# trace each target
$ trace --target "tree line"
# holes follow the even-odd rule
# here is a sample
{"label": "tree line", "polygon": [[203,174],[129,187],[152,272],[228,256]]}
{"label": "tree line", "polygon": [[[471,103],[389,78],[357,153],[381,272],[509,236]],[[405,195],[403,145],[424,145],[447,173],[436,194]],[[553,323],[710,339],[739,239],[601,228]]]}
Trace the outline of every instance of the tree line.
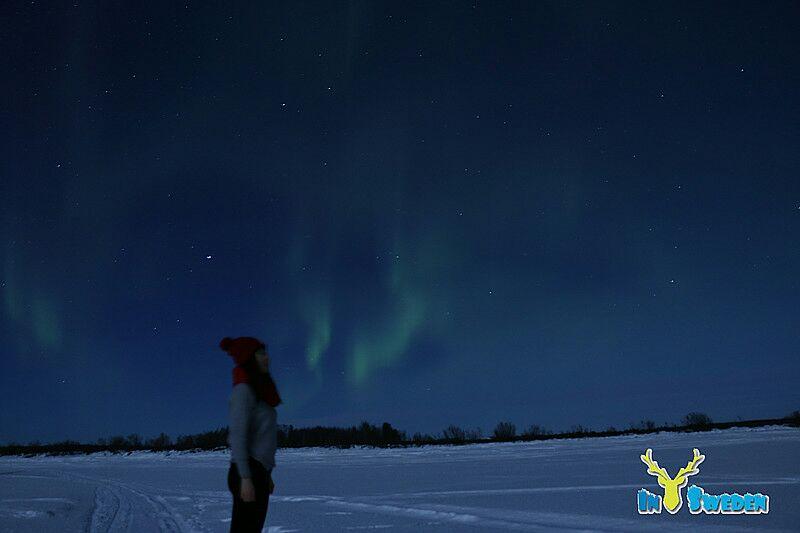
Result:
{"label": "tree line", "polygon": [[[297,428],[292,425],[279,425],[277,432],[278,448],[291,448],[317,446],[347,448],[353,446],[395,447],[437,444],[464,444],[482,442],[500,442],[612,436],[627,434],[638,434],[665,431],[697,431],[735,427],[755,427],[769,425],[783,425],[800,426],[800,411],[795,411],[784,418],[773,419],[720,422],[714,422],[706,413],[692,412],[684,416],[678,424],[657,424],[649,418],[632,423],[625,429],[607,428],[603,430],[592,430],[582,425],[572,426],[569,430],[556,433],[538,425],[530,425],[518,432],[515,424],[508,421],[500,421],[489,434],[485,435],[481,428],[464,428],[454,425],[447,426],[439,433],[430,434],[417,432],[409,437],[406,432],[395,428],[387,422],[377,426],[363,420],[359,426],[343,427],[316,426],[305,428]],[[69,440],[46,444],[35,441],[26,444],[10,443],[0,447],[0,455],[60,454],[91,453],[105,451],[116,453],[142,451],[157,451],[217,450],[227,448],[228,427],[195,434],[181,435],[174,440],[166,433],[144,440],[138,434],[118,435],[99,439],[93,443],[81,443]]]}

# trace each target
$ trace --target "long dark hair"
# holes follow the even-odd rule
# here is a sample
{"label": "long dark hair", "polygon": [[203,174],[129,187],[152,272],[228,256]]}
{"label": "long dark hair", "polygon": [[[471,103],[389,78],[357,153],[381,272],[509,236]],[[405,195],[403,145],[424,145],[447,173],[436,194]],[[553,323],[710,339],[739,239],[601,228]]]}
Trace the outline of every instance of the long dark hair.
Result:
{"label": "long dark hair", "polygon": [[[251,388],[259,400],[263,399],[262,391],[271,389],[278,390],[269,370],[262,372],[259,367],[255,355],[240,365],[246,372],[248,379],[248,384]],[[279,398],[278,405],[283,402]]]}

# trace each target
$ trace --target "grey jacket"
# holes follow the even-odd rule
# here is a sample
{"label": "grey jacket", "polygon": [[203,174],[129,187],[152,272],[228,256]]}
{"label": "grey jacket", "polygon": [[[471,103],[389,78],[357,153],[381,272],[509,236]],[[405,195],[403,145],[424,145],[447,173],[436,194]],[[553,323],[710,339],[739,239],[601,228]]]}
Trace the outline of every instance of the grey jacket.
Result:
{"label": "grey jacket", "polygon": [[275,408],[263,401],[259,401],[250,386],[246,383],[240,383],[235,385],[229,399],[229,409],[230,419],[228,441],[231,451],[231,462],[236,463],[240,477],[252,477],[248,461],[248,455],[262,463],[268,471],[275,467],[275,454],[277,446],[277,413]]}

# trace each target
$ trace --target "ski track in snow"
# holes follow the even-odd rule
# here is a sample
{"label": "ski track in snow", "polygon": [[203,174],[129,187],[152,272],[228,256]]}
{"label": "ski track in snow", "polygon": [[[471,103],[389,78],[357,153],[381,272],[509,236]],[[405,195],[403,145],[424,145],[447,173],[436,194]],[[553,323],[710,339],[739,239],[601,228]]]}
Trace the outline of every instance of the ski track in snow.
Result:
{"label": "ski track in snow", "polygon": [[137,519],[146,516],[157,521],[158,531],[162,533],[193,533],[206,530],[190,526],[161,496],[147,493],[145,489],[137,488],[132,484],[110,479],[100,478],[78,474],[61,472],[57,477],[68,481],[88,483],[96,485],[94,506],[90,521],[86,528],[87,533],[135,532],[144,530],[136,523]]}

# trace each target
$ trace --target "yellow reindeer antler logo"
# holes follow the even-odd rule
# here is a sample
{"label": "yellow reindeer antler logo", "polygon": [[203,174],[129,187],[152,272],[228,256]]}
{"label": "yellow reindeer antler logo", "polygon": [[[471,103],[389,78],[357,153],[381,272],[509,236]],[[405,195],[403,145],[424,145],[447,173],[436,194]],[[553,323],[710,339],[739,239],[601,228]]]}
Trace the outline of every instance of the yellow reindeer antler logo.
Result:
{"label": "yellow reindeer antler logo", "polygon": [[697,448],[693,449],[694,457],[689,462],[686,467],[681,468],[673,479],[670,477],[665,469],[659,466],[657,462],[652,459],[652,450],[648,448],[645,454],[640,456],[642,461],[648,466],[647,472],[652,475],[657,477],[658,483],[664,490],[664,496],[663,503],[665,508],[672,514],[676,513],[680,508],[682,504],[681,488],[685,487],[688,482],[688,476],[694,475],[699,473],[698,465],[706,458],[701,454]]}

